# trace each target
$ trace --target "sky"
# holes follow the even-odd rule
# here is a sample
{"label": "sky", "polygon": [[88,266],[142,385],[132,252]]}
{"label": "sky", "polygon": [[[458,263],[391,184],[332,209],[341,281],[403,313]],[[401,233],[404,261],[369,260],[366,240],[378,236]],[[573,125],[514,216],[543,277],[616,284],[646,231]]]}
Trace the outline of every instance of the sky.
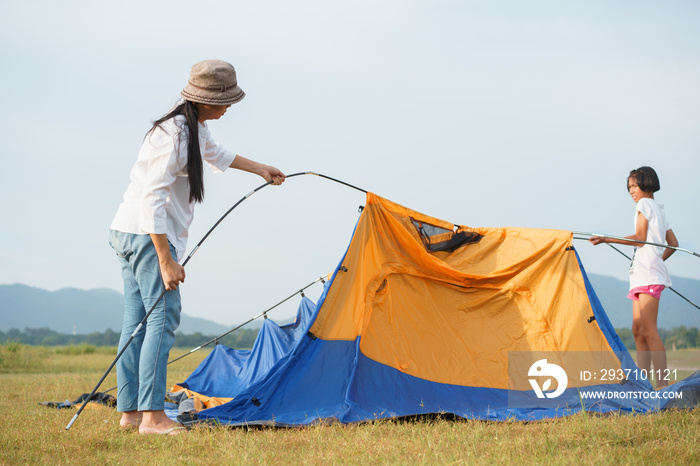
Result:
{"label": "sky", "polygon": [[[622,186],[630,170],[646,164],[656,168],[663,188],[656,194],[682,247],[700,252],[697,178],[700,171],[700,4],[694,1],[558,1],[356,0],[351,2],[255,0],[121,2],[2,0],[0,4],[0,81],[5,111],[0,114],[0,151],[3,179],[0,189],[0,284],[20,283],[49,290],[71,287],[123,289],[118,263],[107,242],[108,228],[124,193],[145,132],[178,99],[193,63],[212,57],[233,63],[246,98],[209,126],[216,141],[243,156],[279,167],[287,174],[311,171],[334,177],[431,216],[466,226],[547,228],[625,236],[633,233],[634,203]],[[245,321],[334,269],[347,248],[364,194],[311,175],[291,178],[280,187],[267,187],[245,201],[209,237],[188,263],[182,290],[184,313],[229,325]],[[254,175],[232,170],[205,176],[205,202],[197,207],[187,253],[234,203],[265,181]],[[586,271],[626,280],[628,262],[609,247],[575,242]],[[667,263],[672,275],[700,280],[700,259],[679,251]],[[282,319],[292,315],[299,300],[292,300],[270,316]],[[316,284],[307,295],[316,300],[322,288]]]}

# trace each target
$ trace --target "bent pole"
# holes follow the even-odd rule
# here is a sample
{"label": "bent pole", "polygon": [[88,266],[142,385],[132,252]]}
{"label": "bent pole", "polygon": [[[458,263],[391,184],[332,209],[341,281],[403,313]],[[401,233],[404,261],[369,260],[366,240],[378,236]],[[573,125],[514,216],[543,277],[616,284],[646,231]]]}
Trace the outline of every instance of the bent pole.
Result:
{"label": "bent pole", "polygon": [[[70,429],[111,371],[126,349],[131,343],[137,334],[145,324],[153,311],[165,295],[166,290],[163,291],[155,303],[151,307],[125,344],[119,352],[90,394],[84,401],[65,429],[66,430]],[[182,265],[184,267],[194,255],[202,244],[209,236],[228,215],[243,202],[262,189],[272,184],[272,181],[268,181],[247,194],[226,211],[210,229],[193,249],[183,262]],[[307,171],[287,175],[286,178],[290,178],[302,175],[313,175],[321,177],[360,191],[367,194],[367,191],[350,184],[328,176],[314,172]]]}
{"label": "bent pole", "polygon": [[[669,245],[663,244],[631,239],[623,237],[602,234],[582,232],[572,231],[573,234],[591,237],[597,236],[597,237],[614,239],[636,243],[645,244],[671,249],[688,253],[697,257],[700,257],[700,254],[684,248],[671,246]],[[587,238],[574,238],[577,239],[583,239],[587,240]]]}
{"label": "bent pole", "polygon": [[267,318],[267,313],[284,303],[298,294],[302,293],[308,288],[320,281],[325,281],[327,275],[318,278],[304,287],[295,292],[276,304],[232,329],[208,341],[172,360],[168,362],[168,365],[173,363],[217,341],[243,327],[261,317]]}
{"label": "bent pole", "polygon": [[[668,289],[674,293],[694,307],[700,310],[700,307],[691,301],[686,297],[677,291],[673,288],[669,286]],[[633,260],[629,256],[616,247],[609,243],[605,243],[609,246],[616,251],[629,260]]]}
{"label": "bent pole", "polygon": [[[243,323],[208,341],[174,359],[170,360],[167,365],[169,365],[208,346],[212,343],[219,341],[224,337],[247,325],[257,319],[261,317],[267,318],[267,313],[284,303],[298,294],[304,295],[304,291],[313,285],[320,281],[325,283],[327,276],[322,276],[290,295],[281,301]],[[115,386],[103,391],[107,393],[118,388]]]}

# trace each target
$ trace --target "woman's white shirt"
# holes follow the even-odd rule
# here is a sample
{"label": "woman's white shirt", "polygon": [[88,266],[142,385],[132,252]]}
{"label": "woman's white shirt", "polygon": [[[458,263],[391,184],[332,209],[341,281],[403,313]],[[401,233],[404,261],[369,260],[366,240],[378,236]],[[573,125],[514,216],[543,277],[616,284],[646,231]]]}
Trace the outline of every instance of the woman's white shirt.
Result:
{"label": "woman's white shirt", "polygon": [[[190,192],[187,171],[187,129],[184,116],[180,115],[167,121],[146,136],[130,175],[130,183],[110,228],[127,233],[140,234],[166,234],[168,239],[176,249],[179,262],[184,257],[188,236],[188,230],[194,215],[194,203],[189,201]],[[224,172],[231,164],[237,155],[213,141],[206,123],[198,125],[200,150],[204,161],[209,164],[214,172]]]}

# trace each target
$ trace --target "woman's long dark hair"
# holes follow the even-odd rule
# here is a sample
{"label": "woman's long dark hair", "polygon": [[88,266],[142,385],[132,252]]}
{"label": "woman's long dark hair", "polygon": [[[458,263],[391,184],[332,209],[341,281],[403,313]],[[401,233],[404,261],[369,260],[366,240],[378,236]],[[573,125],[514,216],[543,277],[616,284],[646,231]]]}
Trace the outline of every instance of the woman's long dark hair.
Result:
{"label": "woman's long dark hair", "polygon": [[185,100],[159,119],[153,122],[152,128],[148,131],[147,136],[164,123],[178,115],[184,115],[186,120],[186,127],[187,131],[180,131],[180,142],[182,142],[182,135],[186,134],[187,138],[187,151],[188,157],[187,161],[188,183],[189,181],[190,194],[189,198],[190,202],[202,202],[204,197],[203,166],[199,143],[198,130],[198,110],[195,103]]}

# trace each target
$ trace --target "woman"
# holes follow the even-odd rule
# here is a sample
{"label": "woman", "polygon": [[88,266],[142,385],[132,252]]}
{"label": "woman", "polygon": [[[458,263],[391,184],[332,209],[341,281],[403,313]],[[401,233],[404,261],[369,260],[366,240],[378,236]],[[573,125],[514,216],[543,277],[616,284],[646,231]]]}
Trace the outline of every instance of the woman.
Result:
{"label": "woman", "polygon": [[120,422],[122,428],[138,428],[141,434],[176,433],[182,426],[165,416],[164,408],[168,356],[174,340],[174,333],[179,324],[181,306],[178,285],[185,281],[185,270],[178,262],[183,258],[195,204],[204,200],[203,159],[217,172],[233,168],[257,174],[275,185],[280,185],[286,177],[279,169],[244,158],[222,147],[211,138],[206,121],[220,118],[232,104],[239,102],[245,95],[237,83],[235,68],[222,60],[204,60],[193,65],[188,82],[181,94],[183,99],[165,115],[154,123],[146,136],[130,176],[131,180],[110,228],[110,242],[121,262],[126,307],[120,343],[120,351],[165,289],[163,297],[117,362],[118,391],[116,408],[123,413]]}

